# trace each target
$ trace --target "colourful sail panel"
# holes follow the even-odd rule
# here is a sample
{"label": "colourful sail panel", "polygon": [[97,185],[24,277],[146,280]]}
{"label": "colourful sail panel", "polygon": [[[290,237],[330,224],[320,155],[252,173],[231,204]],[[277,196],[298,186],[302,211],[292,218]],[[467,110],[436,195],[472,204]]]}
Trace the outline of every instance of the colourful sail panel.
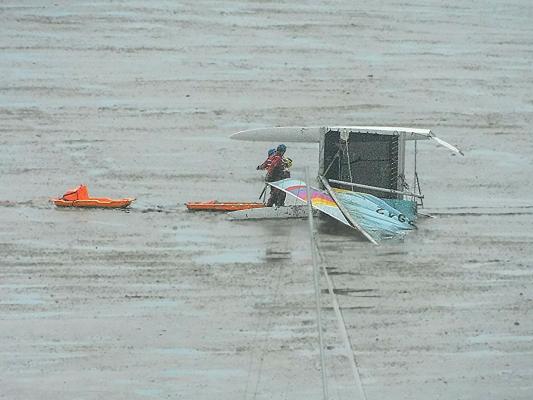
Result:
{"label": "colourful sail panel", "polygon": [[[377,241],[387,238],[395,238],[403,236],[406,232],[416,228],[413,218],[408,217],[381,199],[369,194],[334,188],[335,198],[342,204],[344,212],[347,211],[360,228]],[[352,227],[335,201],[328,193],[311,187],[311,202],[313,207],[348,226]],[[303,202],[307,203],[307,187],[304,181],[290,178],[268,184],[281,190]]]}
{"label": "colourful sail panel", "polygon": [[[311,187],[311,203],[313,207],[326,214],[351,227],[351,224],[346,219],[330,195],[320,190]],[[301,201],[307,204],[307,198],[308,194],[307,185],[301,180],[289,178],[275,182],[268,182],[269,185],[283,191]]]}

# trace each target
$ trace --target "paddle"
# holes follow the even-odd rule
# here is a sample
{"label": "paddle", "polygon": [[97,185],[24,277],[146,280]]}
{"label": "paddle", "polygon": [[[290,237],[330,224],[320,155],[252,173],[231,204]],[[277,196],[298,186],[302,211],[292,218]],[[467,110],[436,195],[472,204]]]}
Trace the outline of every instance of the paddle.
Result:
{"label": "paddle", "polygon": [[259,197],[259,199],[261,199],[265,193],[268,185],[266,183]]}

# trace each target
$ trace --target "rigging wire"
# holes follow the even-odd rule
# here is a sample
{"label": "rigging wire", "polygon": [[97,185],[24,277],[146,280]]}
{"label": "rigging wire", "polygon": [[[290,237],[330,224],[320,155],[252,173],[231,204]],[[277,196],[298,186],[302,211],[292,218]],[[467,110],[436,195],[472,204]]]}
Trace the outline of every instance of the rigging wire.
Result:
{"label": "rigging wire", "polygon": [[310,247],[312,259],[315,297],[315,301],[317,320],[317,327],[319,340],[319,344],[321,368],[321,372],[323,395],[324,400],[329,400],[326,369],[325,368],[325,360],[323,339],[322,330],[321,312],[320,293],[319,279],[320,277],[320,271],[318,267],[315,241],[314,237],[313,214],[312,210],[311,191],[311,187],[309,175],[309,168],[305,167],[305,175],[307,190],[307,203],[309,215],[308,218],[310,234]]}
{"label": "rigging wire", "polygon": [[348,144],[348,140],[346,140],[345,143],[347,159],[348,163],[347,162],[348,167],[348,171],[350,180],[350,182],[353,182],[352,172],[351,167],[350,154]]}
{"label": "rigging wire", "polygon": [[414,177],[413,186],[413,190],[416,190],[417,176],[417,140],[415,140],[414,143]]}
{"label": "rigging wire", "polygon": [[339,149],[332,159],[329,165],[326,169],[323,175],[326,176],[331,167],[332,167],[334,162],[337,157],[339,157],[339,154],[341,150]]}

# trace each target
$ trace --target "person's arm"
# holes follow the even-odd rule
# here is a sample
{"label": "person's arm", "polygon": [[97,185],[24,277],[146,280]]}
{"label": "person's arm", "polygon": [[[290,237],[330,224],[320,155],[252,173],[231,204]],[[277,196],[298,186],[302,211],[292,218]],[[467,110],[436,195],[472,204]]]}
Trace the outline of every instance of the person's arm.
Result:
{"label": "person's arm", "polygon": [[269,159],[267,158],[262,164],[258,165],[256,169],[259,170],[265,170],[263,169],[267,168]]}

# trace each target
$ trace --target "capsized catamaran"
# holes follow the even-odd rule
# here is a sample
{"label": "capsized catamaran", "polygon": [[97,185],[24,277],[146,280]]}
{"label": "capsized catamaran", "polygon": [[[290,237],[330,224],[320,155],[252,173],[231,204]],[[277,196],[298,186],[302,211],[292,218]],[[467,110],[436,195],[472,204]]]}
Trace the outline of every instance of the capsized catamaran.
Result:
{"label": "capsized catamaran", "polygon": [[[415,228],[415,223],[419,207],[423,207],[423,200],[417,168],[417,142],[421,140],[431,140],[456,154],[464,155],[461,150],[439,138],[430,130],[417,128],[358,126],[313,126],[311,127],[284,127],[260,128],[237,132],[231,136],[232,139],[252,141],[284,142],[313,142],[319,144],[319,177],[324,190],[312,188],[309,195],[313,198],[312,207],[358,230],[371,242],[376,243],[383,238],[398,237]],[[305,183],[285,180],[269,184],[301,200],[307,197],[307,189]],[[406,164],[406,146],[407,142],[414,143],[413,163]],[[411,172],[408,179],[406,171]]]}

